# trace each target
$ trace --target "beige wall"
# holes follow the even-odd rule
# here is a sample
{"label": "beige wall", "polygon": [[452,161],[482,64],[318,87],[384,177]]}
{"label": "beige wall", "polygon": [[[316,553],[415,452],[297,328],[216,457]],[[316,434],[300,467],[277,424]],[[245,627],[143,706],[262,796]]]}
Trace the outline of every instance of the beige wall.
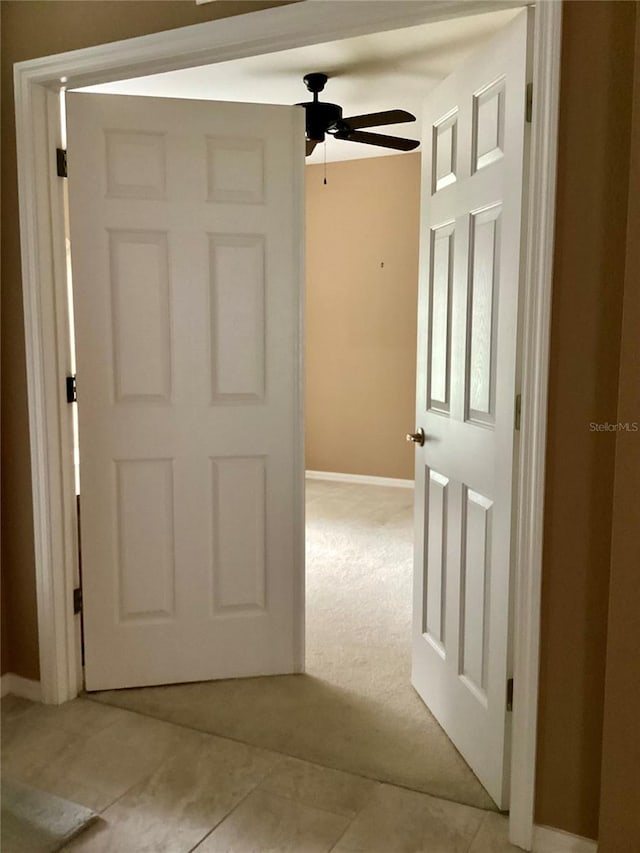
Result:
{"label": "beige wall", "polygon": [[306,168],[306,465],[308,469],[413,479],[414,452],[403,437],[414,428],[420,174],[420,154],[409,154],[328,164],[328,185],[323,184],[323,165],[313,165]]}
{"label": "beige wall", "polygon": [[[626,562],[637,554],[638,517],[624,518],[624,498],[633,492],[633,484],[625,485],[623,438],[618,439],[619,464],[614,485],[615,439],[587,432],[592,420],[617,420],[619,371],[622,390],[631,381],[628,364],[633,355],[626,338],[619,367],[629,156],[631,53],[636,3],[573,0],[565,5],[561,95],[562,99],[557,236],[554,283],[544,569],[537,821],[586,835],[596,835],[597,827],[612,516],[614,529],[611,618],[620,621],[610,632],[612,653],[607,688],[608,721],[602,794],[609,853],[631,853],[639,847],[629,840],[637,804],[623,788],[626,779],[637,778],[627,746],[638,741],[637,713],[620,713],[615,703],[637,700],[637,681],[629,696],[625,674],[615,665],[617,649],[637,655],[636,623],[637,565]],[[190,2],[9,2],[2,5],[2,578],[7,611],[11,670],[28,677],[38,677],[33,544],[27,423],[22,303],[19,257],[11,64],[18,60],[192,23],[270,4],[216,2],[199,8]],[[620,411],[632,397],[620,396]],[[618,810],[613,801],[619,793],[622,799]],[[633,311],[630,295],[625,311]],[[620,761],[620,781],[614,781]]]}
{"label": "beige wall", "polygon": [[556,240],[552,310],[546,498],[544,533],[538,765],[536,816],[539,823],[558,826],[584,836],[597,837],[598,828],[601,749],[615,445],[613,433],[589,432],[590,422],[616,421],[628,187],[634,20],[633,2],[570,2],[564,4]]}
{"label": "beige wall", "polygon": [[[616,437],[616,453],[613,504],[613,519],[606,672],[599,851],[603,853],[637,853],[640,849],[640,538],[638,531],[640,516],[640,433],[619,432]],[[638,3],[636,20],[634,104],[631,153],[626,261],[617,422],[640,423],[640,6]]]}

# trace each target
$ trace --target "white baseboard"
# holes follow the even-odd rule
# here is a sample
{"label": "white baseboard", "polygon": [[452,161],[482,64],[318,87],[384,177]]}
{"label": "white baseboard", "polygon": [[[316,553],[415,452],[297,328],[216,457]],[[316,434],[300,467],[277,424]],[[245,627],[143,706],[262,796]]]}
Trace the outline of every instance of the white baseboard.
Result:
{"label": "white baseboard", "polygon": [[556,829],[544,826],[534,826],[534,832],[533,853],[597,853],[597,842]]}
{"label": "white baseboard", "polygon": [[38,702],[42,701],[41,685],[39,681],[31,680],[17,675],[13,673],[5,673],[0,680],[0,696],[3,697],[10,694],[23,698]]}
{"label": "white baseboard", "polygon": [[312,479],[325,480],[339,482],[345,482],[357,484],[363,484],[409,488],[414,488],[414,481],[407,479],[392,478],[376,476],[308,470],[305,472],[307,478]]}

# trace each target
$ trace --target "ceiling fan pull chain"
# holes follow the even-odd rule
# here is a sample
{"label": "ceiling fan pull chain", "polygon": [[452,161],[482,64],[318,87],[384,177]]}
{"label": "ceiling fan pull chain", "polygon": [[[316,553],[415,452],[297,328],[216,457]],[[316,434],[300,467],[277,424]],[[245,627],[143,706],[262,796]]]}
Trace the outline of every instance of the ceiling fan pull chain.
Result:
{"label": "ceiling fan pull chain", "polygon": [[323,184],[327,186],[326,167],[326,138],[325,136],[324,143],[324,175]]}

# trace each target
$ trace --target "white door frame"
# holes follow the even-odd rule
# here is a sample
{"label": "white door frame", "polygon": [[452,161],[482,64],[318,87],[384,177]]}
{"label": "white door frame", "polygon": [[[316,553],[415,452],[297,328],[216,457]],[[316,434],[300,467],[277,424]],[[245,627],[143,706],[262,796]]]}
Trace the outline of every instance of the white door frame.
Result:
{"label": "white door frame", "polygon": [[[378,31],[396,29],[469,14],[471,4],[474,13],[525,5],[521,0],[475,0],[393,0],[373,3],[337,2],[328,15],[327,2],[305,2],[18,63],[14,67],[21,243],[32,477],[41,687],[43,702],[58,704],[76,697],[82,686],[78,619],[73,615],[72,592],[77,576],[77,541],[71,418],[63,381],[70,369],[62,182],[57,178],[55,148],[62,147],[59,90],[266,53]],[[538,0],[533,41],[534,102],[522,301],[522,415],[520,445],[520,473],[515,513],[517,537],[513,622],[515,686],[512,739],[510,839],[527,850],[532,846],[536,739],[542,537],[552,261],[554,228],[561,19],[561,0]]]}

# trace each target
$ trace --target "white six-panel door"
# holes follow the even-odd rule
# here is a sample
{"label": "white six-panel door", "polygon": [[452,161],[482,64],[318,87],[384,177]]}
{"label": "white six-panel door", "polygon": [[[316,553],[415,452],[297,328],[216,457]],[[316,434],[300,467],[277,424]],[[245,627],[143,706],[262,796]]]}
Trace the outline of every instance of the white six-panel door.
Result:
{"label": "white six-panel door", "polygon": [[508,807],[509,714],[507,708],[507,681],[510,675],[509,618],[514,462],[517,441],[514,425],[517,372],[518,295],[524,158],[528,11],[523,12],[483,51],[475,55],[433,91],[428,100],[424,118],[417,408],[417,424],[426,434],[425,446],[416,448],[416,530],[412,683],[501,809]]}
{"label": "white six-panel door", "polygon": [[304,142],[303,112],[298,108],[71,93],[67,97],[69,185],[80,432],[81,521],[86,677],[87,690],[289,672],[302,667],[303,615],[303,475],[299,392],[299,302],[302,283],[301,254]]}

